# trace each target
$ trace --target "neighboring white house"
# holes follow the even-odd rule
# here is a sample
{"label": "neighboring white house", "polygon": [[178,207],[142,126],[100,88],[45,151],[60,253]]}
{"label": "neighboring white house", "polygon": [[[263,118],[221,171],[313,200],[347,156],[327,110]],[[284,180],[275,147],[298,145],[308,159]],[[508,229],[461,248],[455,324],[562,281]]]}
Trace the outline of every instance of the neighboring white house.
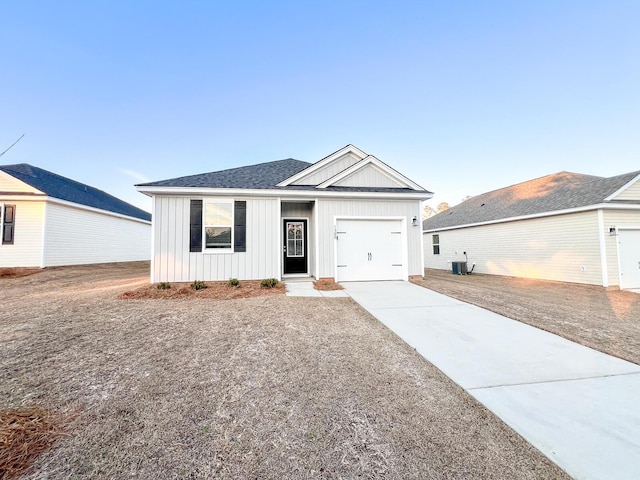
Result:
{"label": "neighboring white house", "polygon": [[342,280],[403,280],[423,274],[422,237],[419,221],[422,201],[430,198],[433,194],[377,159],[351,144],[313,164],[291,159],[137,185],[138,190],[153,198],[153,231],[152,282],[171,281],[283,278],[289,276],[304,276]]}
{"label": "neighboring white house", "polygon": [[28,164],[0,165],[0,267],[41,267],[146,260],[150,259],[151,215],[100,190]]}
{"label": "neighboring white house", "polygon": [[618,287],[625,289],[640,289],[640,171],[607,178],[565,172],[561,172],[476,196],[423,222],[425,257],[425,268],[451,269],[451,262],[468,260],[468,268],[475,264],[474,272]]}

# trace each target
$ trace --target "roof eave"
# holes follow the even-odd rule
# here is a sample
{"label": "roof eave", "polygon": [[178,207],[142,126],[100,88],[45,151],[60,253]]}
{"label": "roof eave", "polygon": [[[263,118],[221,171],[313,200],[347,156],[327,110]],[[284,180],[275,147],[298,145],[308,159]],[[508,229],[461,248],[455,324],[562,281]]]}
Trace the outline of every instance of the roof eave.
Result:
{"label": "roof eave", "polygon": [[620,209],[629,210],[640,210],[640,204],[599,203],[576,208],[537,213],[529,215],[517,216],[480,222],[443,227],[427,228],[423,228],[423,233],[428,233],[466,228],[525,220],[546,217],[597,210],[601,209],[606,210]]}
{"label": "roof eave", "polygon": [[196,195],[219,196],[292,197],[323,197],[327,198],[331,197],[338,198],[343,197],[368,198],[404,199],[427,200],[433,197],[433,193],[426,191],[402,192],[381,192],[371,191],[367,192],[349,191],[336,191],[312,189],[289,189],[285,190],[281,189],[249,189],[227,188],[187,187],[180,187],[136,186],[137,190],[149,196],[166,194],[167,195]]}

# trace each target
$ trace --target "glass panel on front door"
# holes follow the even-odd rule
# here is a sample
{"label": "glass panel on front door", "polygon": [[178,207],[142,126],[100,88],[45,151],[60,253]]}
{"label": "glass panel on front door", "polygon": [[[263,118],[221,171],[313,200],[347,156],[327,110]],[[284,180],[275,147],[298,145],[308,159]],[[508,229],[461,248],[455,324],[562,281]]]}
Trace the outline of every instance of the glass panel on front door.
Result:
{"label": "glass panel on front door", "polygon": [[287,222],[287,229],[286,227],[287,235],[287,257],[304,257],[304,235],[303,222],[292,221],[294,222]]}

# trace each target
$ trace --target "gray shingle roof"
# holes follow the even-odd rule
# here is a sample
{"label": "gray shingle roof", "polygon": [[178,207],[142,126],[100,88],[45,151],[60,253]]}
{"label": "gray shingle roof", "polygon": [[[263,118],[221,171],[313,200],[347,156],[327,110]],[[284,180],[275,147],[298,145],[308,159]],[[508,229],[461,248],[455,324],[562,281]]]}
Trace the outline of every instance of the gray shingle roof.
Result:
{"label": "gray shingle roof", "polygon": [[147,212],[117,198],[103,191],[76,181],[28,164],[0,165],[0,170],[54,198],[115,213],[148,221],[152,220],[151,215]]}
{"label": "gray shingle roof", "polygon": [[510,218],[582,207],[603,203],[606,198],[639,175],[640,170],[622,175],[606,178],[567,172],[561,172],[486,193],[471,198],[462,203],[423,221],[423,230],[431,230],[487,222]]}
{"label": "gray shingle roof", "polygon": [[[311,185],[292,185],[280,188],[276,185],[314,164],[290,158],[288,159],[269,162],[219,171],[188,176],[159,181],[140,184],[135,186],[186,187],[219,188],[256,189],[299,190],[313,190],[318,187]],[[347,192],[414,193],[417,191],[408,188],[364,187],[343,187],[333,186],[322,189],[326,191]]]}
{"label": "gray shingle roof", "polygon": [[283,160],[268,162],[255,165],[234,168],[220,171],[187,176],[159,181],[140,184],[136,186],[196,187],[215,188],[272,189],[277,184],[311,165],[310,163],[290,158]]}

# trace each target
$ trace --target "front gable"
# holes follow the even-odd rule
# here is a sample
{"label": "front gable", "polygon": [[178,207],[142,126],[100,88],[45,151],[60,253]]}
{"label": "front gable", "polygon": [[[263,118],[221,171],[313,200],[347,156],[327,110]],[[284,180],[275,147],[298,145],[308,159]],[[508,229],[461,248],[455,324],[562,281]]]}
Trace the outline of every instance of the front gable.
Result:
{"label": "front gable", "polygon": [[348,145],[343,148],[278,184],[279,187],[292,186],[313,186],[319,189],[325,189],[329,187],[364,188],[385,188],[406,189],[424,191],[422,187],[390,167],[375,157],[367,154],[353,145]]}
{"label": "front gable", "polygon": [[361,187],[365,186],[370,187],[393,188],[411,188],[406,184],[401,182],[387,174],[377,167],[371,164],[369,164],[360,168],[338,180],[332,183],[333,186],[344,187]]}
{"label": "front gable", "polygon": [[3,171],[0,170],[0,193],[6,194],[10,194],[17,193],[23,194],[27,193],[32,194],[44,194],[41,191]]}
{"label": "front gable", "polygon": [[356,147],[352,145],[348,145],[324,158],[305,169],[279,183],[277,186],[302,185],[309,185],[314,186],[323,182],[357,163],[368,156],[367,154]]}

